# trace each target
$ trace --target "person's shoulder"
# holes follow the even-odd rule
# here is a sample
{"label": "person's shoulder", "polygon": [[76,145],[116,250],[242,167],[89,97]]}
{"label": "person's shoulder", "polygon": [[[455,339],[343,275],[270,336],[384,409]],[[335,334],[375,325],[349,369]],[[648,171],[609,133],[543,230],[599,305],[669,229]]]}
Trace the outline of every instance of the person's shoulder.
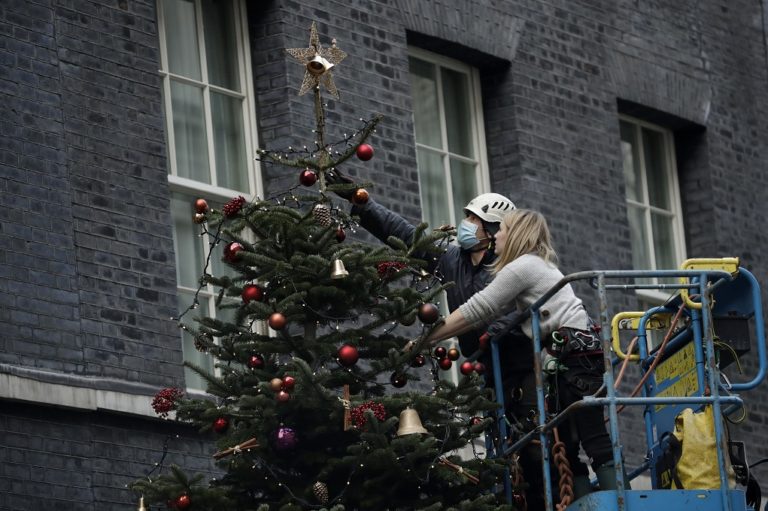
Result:
{"label": "person's shoulder", "polygon": [[546,260],[539,255],[535,253],[530,253],[519,256],[515,261],[520,261],[520,264],[532,265],[543,266],[551,268],[557,268],[557,265],[555,263]]}
{"label": "person's shoulder", "polygon": [[550,271],[558,267],[540,257],[539,254],[529,253],[522,255],[505,265],[500,272],[519,275],[531,276]]}
{"label": "person's shoulder", "polygon": [[506,266],[513,265],[518,267],[523,266],[536,266],[541,265],[546,263],[541,257],[536,254],[528,253],[529,254],[524,254],[518,257],[512,261]]}

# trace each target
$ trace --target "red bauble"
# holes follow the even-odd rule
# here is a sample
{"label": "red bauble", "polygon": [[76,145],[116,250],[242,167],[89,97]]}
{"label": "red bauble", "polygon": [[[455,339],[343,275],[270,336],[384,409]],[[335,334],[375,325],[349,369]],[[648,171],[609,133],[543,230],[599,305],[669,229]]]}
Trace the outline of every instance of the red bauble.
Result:
{"label": "red bauble", "polygon": [[479,349],[483,351],[487,350],[490,344],[490,335],[486,332],[479,337]]}
{"label": "red bauble", "polygon": [[439,367],[444,370],[449,370],[452,366],[452,361],[446,357],[439,360],[438,363]]}
{"label": "red bauble", "polygon": [[292,376],[286,375],[285,377],[284,375],[282,387],[284,390],[289,391],[293,389],[295,385],[295,378]]}
{"label": "red bauble", "polygon": [[359,205],[363,205],[367,203],[369,199],[369,194],[364,188],[360,188],[354,191],[352,198],[352,203]]}
{"label": "red bauble", "polygon": [[174,501],[174,505],[176,508],[181,510],[189,508],[191,504],[191,500],[189,496],[185,494],[184,494],[180,496]]}
{"label": "red bauble", "polygon": [[251,301],[261,301],[264,295],[263,289],[257,285],[249,284],[244,287],[241,294],[242,300],[247,304]]}
{"label": "red bauble", "polygon": [[268,320],[268,324],[272,329],[277,330],[282,330],[287,325],[287,319],[282,313],[276,312],[271,314]]}
{"label": "red bauble", "polygon": [[459,359],[461,354],[460,355],[460,351],[456,348],[449,348],[447,352],[447,356],[450,360],[455,361]]}
{"label": "red bauble", "polygon": [[278,392],[283,389],[283,380],[279,378],[273,378],[270,382],[270,387],[273,391]]}
{"label": "red bauble", "polygon": [[340,243],[344,241],[346,237],[346,233],[342,227],[338,227],[335,234],[336,238],[336,240]]}
{"label": "red bauble", "polygon": [[418,316],[421,321],[426,324],[431,324],[437,321],[440,315],[439,310],[437,306],[431,303],[425,303],[420,306],[418,312]]}
{"label": "red bauble", "polygon": [[317,180],[317,175],[312,169],[306,169],[301,172],[299,179],[300,183],[305,186],[309,187],[315,184]]}
{"label": "red bauble", "polygon": [[405,374],[397,373],[393,373],[390,378],[390,381],[393,386],[397,388],[403,388],[407,383],[407,377]]}
{"label": "red bauble", "polygon": [[460,369],[461,373],[465,375],[467,375],[471,374],[474,370],[474,365],[472,362],[466,361],[461,364]]}
{"label": "red bauble", "polygon": [[411,364],[412,367],[421,367],[425,365],[426,361],[426,357],[422,354],[418,354],[412,359]]}
{"label": "red bauble", "polygon": [[230,262],[235,262],[237,259],[237,254],[245,248],[238,242],[232,242],[225,246],[223,255],[226,260]]}
{"label": "red bauble", "polygon": [[474,426],[479,424],[481,423],[483,419],[482,418],[477,416],[474,416],[470,418],[469,422],[470,426]]}
{"label": "red bauble", "polygon": [[276,397],[279,402],[286,402],[291,399],[290,398],[290,394],[284,390],[280,390],[277,394]]}
{"label": "red bauble", "polygon": [[447,351],[445,347],[440,346],[435,348],[434,353],[435,357],[439,359],[441,359],[446,358],[447,354]]}
{"label": "red bauble", "polygon": [[195,202],[194,206],[196,213],[205,214],[208,210],[208,204],[206,200],[202,198],[198,198]]}
{"label": "red bauble", "polygon": [[354,346],[346,344],[340,347],[337,353],[337,356],[340,364],[346,367],[351,367],[358,361],[359,357],[358,349]]}
{"label": "red bauble", "polygon": [[356,154],[359,159],[363,161],[367,161],[371,159],[374,155],[374,151],[372,146],[368,144],[362,144],[356,148]]}
{"label": "red bauble", "polygon": [[485,373],[486,369],[486,366],[482,363],[477,361],[474,365],[474,371],[481,375]]}
{"label": "red bauble", "polygon": [[220,434],[224,433],[227,429],[229,425],[229,420],[224,417],[218,417],[214,422],[212,427],[215,432]]}
{"label": "red bauble", "polygon": [[263,368],[264,364],[264,358],[259,354],[255,354],[250,356],[247,362],[247,366],[252,369],[259,369]]}

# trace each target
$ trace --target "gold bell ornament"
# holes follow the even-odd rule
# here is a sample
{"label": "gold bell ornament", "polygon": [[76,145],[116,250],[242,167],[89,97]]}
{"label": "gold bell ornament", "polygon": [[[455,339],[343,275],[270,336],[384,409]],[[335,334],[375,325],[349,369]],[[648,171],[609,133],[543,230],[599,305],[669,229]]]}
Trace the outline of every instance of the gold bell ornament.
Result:
{"label": "gold bell ornament", "polygon": [[326,59],[319,54],[315,54],[313,58],[307,62],[306,67],[309,72],[315,75],[321,75],[330,70],[334,65]]}
{"label": "gold bell ornament", "polygon": [[144,496],[140,497],[139,508],[138,506],[137,511],[147,511],[147,508],[145,507],[144,500]]}
{"label": "gold bell ornament", "polygon": [[334,279],[341,279],[346,278],[349,274],[344,265],[342,260],[337,258],[333,261],[332,265],[331,278]]}
{"label": "gold bell ornament", "polygon": [[401,412],[399,420],[399,427],[396,434],[398,436],[404,436],[414,434],[427,434],[429,433],[423,426],[417,411],[416,409],[406,408]]}

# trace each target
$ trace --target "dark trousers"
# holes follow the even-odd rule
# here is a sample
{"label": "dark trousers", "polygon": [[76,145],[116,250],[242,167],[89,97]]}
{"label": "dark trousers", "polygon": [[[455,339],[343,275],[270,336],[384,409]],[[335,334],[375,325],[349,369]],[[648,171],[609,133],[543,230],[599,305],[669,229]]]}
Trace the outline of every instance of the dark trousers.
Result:
{"label": "dark trousers", "polygon": [[[513,371],[504,382],[505,400],[508,419],[513,425],[512,441],[533,430],[538,424],[538,412],[535,382],[535,375],[532,369],[525,371]],[[528,511],[544,510],[545,506],[541,448],[538,442],[530,442],[518,452],[520,466],[527,486],[525,492]],[[557,481],[554,469],[552,469],[552,480]]]}
{"label": "dark trousers", "polygon": [[[558,426],[560,439],[565,443],[567,457],[574,475],[588,475],[588,469],[578,458],[580,444],[591,461],[592,468],[595,469],[613,458],[611,441],[606,426],[602,407],[592,406],[579,409]],[[603,382],[603,360],[602,355],[568,357],[565,363],[569,370],[558,374],[555,379],[558,411],[561,411],[571,404],[580,400],[585,396],[592,395],[598,391]]]}

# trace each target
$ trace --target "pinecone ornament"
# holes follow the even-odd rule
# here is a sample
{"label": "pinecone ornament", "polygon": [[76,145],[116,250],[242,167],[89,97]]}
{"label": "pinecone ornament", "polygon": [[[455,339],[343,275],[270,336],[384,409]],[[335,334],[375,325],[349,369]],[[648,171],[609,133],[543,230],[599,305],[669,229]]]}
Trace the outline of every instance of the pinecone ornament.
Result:
{"label": "pinecone ornament", "polygon": [[223,212],[226,217],[231,217],[237,214],[241,209],[247,200],[243,196],[239,196],[232,199],[225,204],[222,209]]}
{"label": "pinecone ornament", "polygon": [[329,493],[327,485],[323,482],[317,481],[313,486],[313,493],[320,503],[324,505],[328,503],[329,499]]}
{"label": "pinecone ornament", "polygon": [[318,203],[313,207],[312,212],[313,215],[318,224],[324,227],[330,226],[332,222],[331,214],[330,210],[326,205]]}

